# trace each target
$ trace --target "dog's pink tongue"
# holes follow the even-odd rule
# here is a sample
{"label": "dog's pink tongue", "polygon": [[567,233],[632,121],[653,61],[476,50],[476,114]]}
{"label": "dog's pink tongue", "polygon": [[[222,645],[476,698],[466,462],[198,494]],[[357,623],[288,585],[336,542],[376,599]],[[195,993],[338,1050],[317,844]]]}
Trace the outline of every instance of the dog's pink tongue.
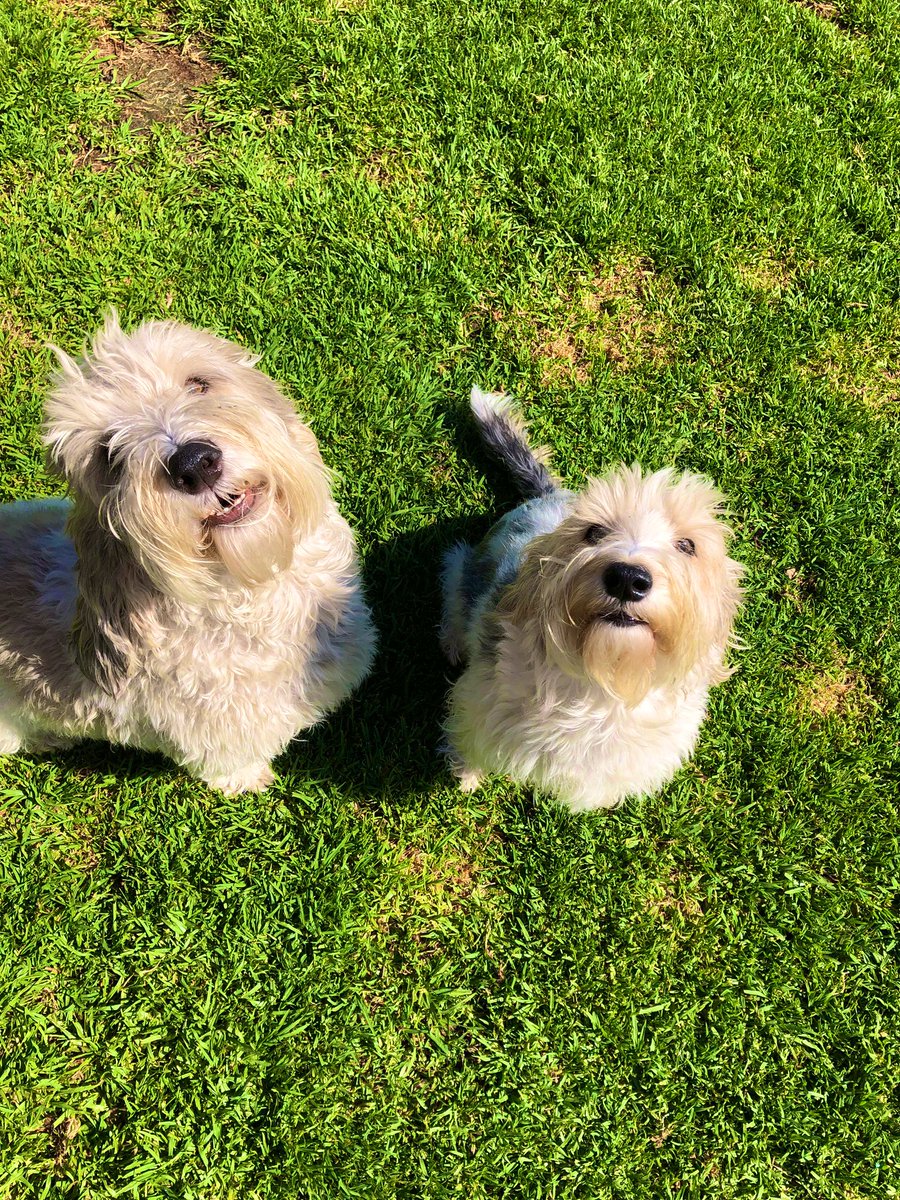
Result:
{"label": "dog's pink tongue", "polygon": [[240,520],[253,506],[255,502],[255,494],[251,491],[246,491],[232,507],[219,513],[213,514],[206,519],[207,524],[218,526],[230,524]]}

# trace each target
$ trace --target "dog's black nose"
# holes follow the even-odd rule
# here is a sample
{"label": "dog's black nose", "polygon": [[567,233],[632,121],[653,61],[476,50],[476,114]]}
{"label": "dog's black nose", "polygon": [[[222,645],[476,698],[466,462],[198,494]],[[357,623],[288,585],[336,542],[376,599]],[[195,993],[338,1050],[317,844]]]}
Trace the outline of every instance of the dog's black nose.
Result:
{"label": "dog's black nose", "polygon": [[651,590],[653,583],[651,574],[643,567],[622,562],[614,562],[607,567],[603,575],[604,587],[610,595],[624,602],[636,602],[642,600]]}
{"label": "dog's black nose", "polygon": [[180,446],[168,459],[165,464],[173,486],[178,490],[194,495],[199,493],[206,488],[212,488],[222,474],[222,452],[212,444],[198,441],[193,441]]}

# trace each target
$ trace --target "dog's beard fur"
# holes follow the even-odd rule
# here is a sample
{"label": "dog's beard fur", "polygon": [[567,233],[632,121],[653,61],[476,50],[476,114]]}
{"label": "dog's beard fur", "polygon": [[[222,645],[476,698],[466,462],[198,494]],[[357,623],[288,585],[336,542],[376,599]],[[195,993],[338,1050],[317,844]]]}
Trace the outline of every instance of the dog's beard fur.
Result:
{"label": "dog's beard fur", "polygon": [[[718,518],[722,498],[700,477],[663,471],[644,477],[639,468],[621,468],[602,480],[593,480],[577,501],[574,513],[553,532],[536,538],[528,549],[518,578],[500,598],[500,612],[520,627],[532,627],[549,662],[567,674],[594,682],[629,707],[638,704],[653,687],[675,687],[699,667],[710,685],[730,674],[723,661],[740,598],[740,566],[726,556],[728,531]],[[624,603],[608,594],[602,581],[609,564],[624,562],[647,569],[654,580],[648,595],[638,602]],[[618,625],[605,619],[620,613],[642,623]],[[677,548],[692,542],[693,555]],[[596,540],[588,544],[586,531],[593,530]]]}
{"label": "dog's beard fur", "polygon": [[[172,322],[151,323],[126,336],[113,314],[95,340],[91,353],[80,364],[58,350],[60,368],[48,407],[46,439],[52,464],[68,478],[78,514],[79,558],[91,557],[94,531],[99,555],[110,534],[120,541],[159,590],[183,602],[202,603],[233,588],[258,586],[290,565],[296,540],[313,530],[322,519],[331,489],[314,437],[270,379],[254,368],[255,359],[235,344]],[[174,489],[164,463],[178,445],[193,441],[212,442],[222,453],[222,473],[212,490],[194,496]],[[206,518],[223,513],[222,502],[235,495],[243,496],[250,509],[233,524],[209,524]]]}

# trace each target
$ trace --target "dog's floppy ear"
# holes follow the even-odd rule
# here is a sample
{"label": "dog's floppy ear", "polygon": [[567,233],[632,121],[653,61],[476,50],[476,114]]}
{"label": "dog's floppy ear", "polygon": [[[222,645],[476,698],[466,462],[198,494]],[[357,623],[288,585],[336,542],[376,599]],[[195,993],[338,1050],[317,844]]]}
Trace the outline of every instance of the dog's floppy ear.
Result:
{"label": "dog's floppy ear", "polygon": [[553,533],[538,536],[529,544],[523,556],[516,578],[499,593],[496,606],[498,614],[521,628],[531,619],[542,612],[546,604],[541,587],[545,559],[550,555]]}
{"label": "dog's floppy ear", "polygon": [[295,417],[287,423],[288,435],[299,454],[303,469],[295,475],[292,493],[288,498],[295,524],[311,532],[319,524],[331,495],[333,479],[331,471],[325,466],[314,434],[299,418]]}
{"label": "dog's floppy ear", "polygon": [[78,666],[86,677],[108,694],[117,695],[131,671],[135,638],[133,619],[136,603],[150,591],[150,585],[121,542],[99,524],[93,511],[76,504],[67,528],[76,550],[78,592],[75,617],[70,636],[71,648]]}

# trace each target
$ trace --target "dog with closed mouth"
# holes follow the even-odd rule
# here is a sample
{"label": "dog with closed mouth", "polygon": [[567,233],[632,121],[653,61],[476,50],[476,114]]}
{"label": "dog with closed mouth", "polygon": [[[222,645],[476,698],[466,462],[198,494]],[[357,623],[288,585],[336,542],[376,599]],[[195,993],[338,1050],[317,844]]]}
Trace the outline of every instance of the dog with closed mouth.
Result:
{"label": "dog with closed mouth", "polygon": [[451,662],[466,664],[451,693],[445,729],[450,764],[463,789],[473,790],[487,774],[502,774],[551,795],[574,811],[614,807],[628,796],[652,793],[668,781],[693,749],[706,709],[709,688],[731,674],[725,660],[739,603],[741,567],[727,555],[729,532],[720,517],[722,497],[703,477],[665,469],[647,475],[638,467],[618,466],[577,493],[564,489],[546,468],[547,451],[532,449],[524,423],[508,399],[473,389],[471,407],[488,448],[511,471],[527,500],[498,521],[478,547],[460,544],[449,551],[444,562],[442,644]]}
{"label": "dog with closed mouth", "polygon": [[39,750],[87,737],[162,752],[213,788],[229,793],[264,789],[272,780],[271,760],[301,731],[320,721],[366,676],[373,657],[376,637],[360,584],[353,534],[332,499],[329,475],[310,429],[246,350],[219,337],[175,322],[149,322],[127,335],[112,315],[81,362],[58,350],[59,368],[47,406],[45,436],[50,462],[69,483],[71,498],[25,501],[0,507],[0,556],[5,602],[0,611],[0,754]]}

